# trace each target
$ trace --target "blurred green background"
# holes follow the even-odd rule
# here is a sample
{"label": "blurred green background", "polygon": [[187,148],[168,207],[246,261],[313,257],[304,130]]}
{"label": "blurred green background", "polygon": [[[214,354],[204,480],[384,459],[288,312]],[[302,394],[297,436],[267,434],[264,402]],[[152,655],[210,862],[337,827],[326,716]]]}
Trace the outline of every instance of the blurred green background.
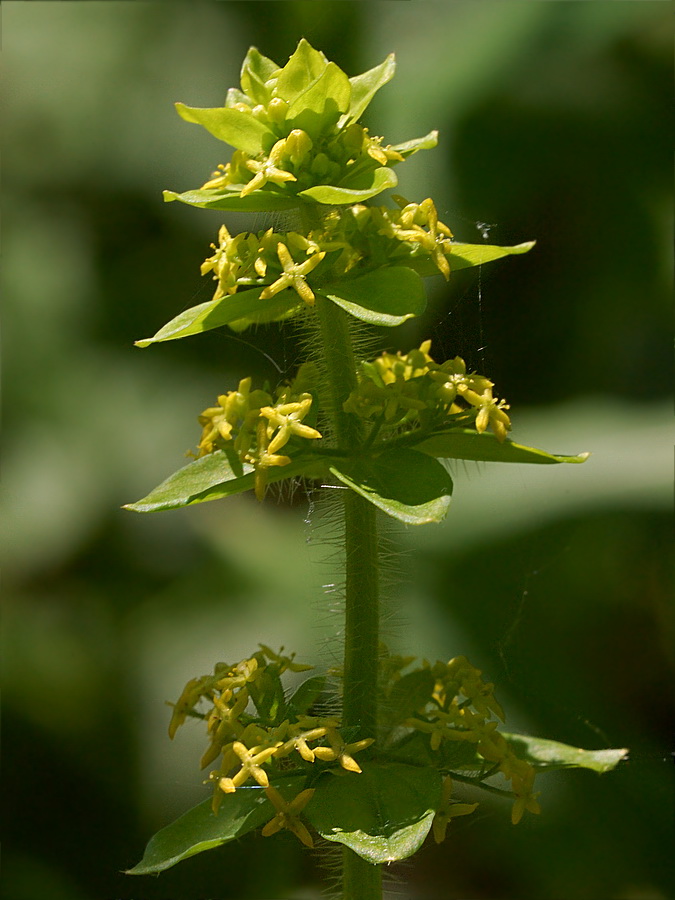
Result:
{"label": "blurred green background", "polygon": [[[515,439],[557,452],[594,451],[584,467],[457,466],[455,503],[445,524],[399,533],[387,636],[392,646],[435,659],[466,653],[495,681],[511,727],[587,747],[629,746],[631,760],[610,776],[558,772],[541,778],[543,814],[511,827],[507,806],[486,801],[475,816],[458,820],[448,841],[391,870],[407,884],[390,895],[413,900],[657,900],[671,896],[673,653],[668,303],[671,247],[671,4],[664,2],[468,2],[4,2],[2,8],[6,70],[5,289],[5,896],[14,900],[317,898],[323,861],[286,836],[254,837],[188,861],[156,879],[126,877],[150,834],[204,796],[197,761],[204,738],[198,727],[183,729],[173,744],[166,738],[168,707],[189,677],[250,653],[259,641],[296,650],[301,659],[324,665],[338,659],[340,618],[321,586],[335,580],[314,509],[300,490],[292,503],[260,506],[248,497],[145,518],[119,510],[175,470],[198,438],[197,414],[246,373],[273,379],[299,362],[293,330],[261,329],[236,339],[223,331],[140,351],[132,346],[182,309],[209,298],[212,287],[198,272],[222,218],[218,213],[162,204],[161,189],[184,190],[202,183],[229,150],[176,116],[172,102],[220,106],[250,44],[282,64],[303,35],[353,76],[396,52],[399,74],[376,98],[366,116],[372,131],[395,143],[439,128],[441,145],[399,168],[401,193],[416,201],[430,195],[460,241],[508,243],[537,238],[533,253],[431,284],[431,304],[423,319],[382,335],[382,347],[406,349],[429,336],[439,358],[460,353],[511,401]],[[237,231],[251,223],[229,217]]]}

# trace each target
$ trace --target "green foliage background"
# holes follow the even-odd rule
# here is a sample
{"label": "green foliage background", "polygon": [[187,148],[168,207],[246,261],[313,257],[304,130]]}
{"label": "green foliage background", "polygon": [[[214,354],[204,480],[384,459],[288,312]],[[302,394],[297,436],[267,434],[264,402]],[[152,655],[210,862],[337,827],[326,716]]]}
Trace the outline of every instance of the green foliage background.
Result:
{"label": "green foliage background", "polygon": [[[168,743],[166,699],[174,698],[187,678],[249,653],[259,641],[296,650],[303,661],[334,662],[340,617],[318,614],[321,587],[333,575],[308,517],[304,496],[262,509],[249,497],[143,518],[119,510],[175,469],[199,435],[195,414],[245,374],[274,379],[299,359],[294,335],[272,328],[234,338],[222,331],[140,352],[131,345],[183,308],[211,296],[198,268],[223,216],[161,203],[161,189],[183,190],[205,179],[228,150],[175,115],[173,100],[204,107],[221,104],[250,44],[283,63],[302,34],[352,75],[396,52],[399,72],[368,110],[372,132],[395,142],[439,127],[441,147],[406,164],[401,191],[412,200],[431,196],[459,240],[510,243],[537,238],[534,252],[440,284],[425,316],[383,336],[388,346],[408,348],[429,335],[439,356],[460,355],[493,379],[512,404],[514,439],[562,453],[592,450],[583,468],[464,467],[456,472],[456,497],[446,524],[401,533],[397,545],[415,553],[399,562],[390,644],[435,659],[465,653],[495,681],[511,727],[586,747],[629,746],[632,760],[610,776],[559,773],[542,778],[543,815],[511,827],[506,807],[486,802],[477,816],[458,821],[445,845],[428,847],[399,873],[409,882],[403,897],[485,900],[660,900],[668,895],[672,814],[673,627],[671,589],[669,346],[666,308],[670,263],[670,3],[489,0],[472,2],[8,2],[2,8],[6,68],[5,411],[5,893],[14,900],[313,898],[320,876],[315,859],[286,837],[252,838],[184,863],[156,880],[119,874],[137,860],[148,836],[203,796],[195,761],[203,740],[198,728]],[[252,224],[232,216],[233,229]]]}

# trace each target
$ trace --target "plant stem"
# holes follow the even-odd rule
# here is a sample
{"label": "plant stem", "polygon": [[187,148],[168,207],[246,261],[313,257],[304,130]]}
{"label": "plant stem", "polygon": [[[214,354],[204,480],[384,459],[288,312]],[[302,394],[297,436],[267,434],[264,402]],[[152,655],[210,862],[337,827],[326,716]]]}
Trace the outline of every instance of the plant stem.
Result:
{"label": "plant stem", "polygon": [[[345,532],[345,636],[343,682],[343,728],[358,728],[358,739],[377,736],[377,700],[379,641],[379,576],[376,510],[365,498],[350,490],[344,490],[343,495]],[[323,357],[325,362],[333,426],[338,447],[354,453],[363,442],[362,430],[356,417],[344,412],[343,404],[356,384],[356,365],[347,314],[329,300],[317,296],[316,305],[321,330]],[[382,900],[381,867],[372,865],[346,847],[343,852],[343,900]]]}

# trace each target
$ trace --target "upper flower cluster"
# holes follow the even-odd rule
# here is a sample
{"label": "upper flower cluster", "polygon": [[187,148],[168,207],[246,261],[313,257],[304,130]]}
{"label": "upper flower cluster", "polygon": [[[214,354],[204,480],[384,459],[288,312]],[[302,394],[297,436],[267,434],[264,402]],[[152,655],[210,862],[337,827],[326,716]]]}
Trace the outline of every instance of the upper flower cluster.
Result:
{"label": "upper flower cluster", "polygon": [[218,168],[203,186],[205,190],[246,198],[257,192],[294,201],[338,204],[371,197],[398,182],[390,167],[420,149],[436,146],[436,132],[399,145],[383,145],[381,138],[372,136],[357,122],[377,90],[393,77],[395,65],[392,54],[374,69],[352,78],[303,39],[285,66],[281,67],[251,47],[241,69],[241,89],[230,88],[223,107],[200,109],[177,103],[177,110],[185,120],[202,125],[214,135],[236,149],[232,159]]}

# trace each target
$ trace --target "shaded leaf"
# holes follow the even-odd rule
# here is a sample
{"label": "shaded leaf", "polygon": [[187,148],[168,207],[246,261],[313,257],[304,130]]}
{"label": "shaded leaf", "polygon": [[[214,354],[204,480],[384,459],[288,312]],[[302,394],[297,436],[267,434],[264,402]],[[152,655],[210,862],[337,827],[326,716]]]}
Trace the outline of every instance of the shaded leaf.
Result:
{"label": "shaded leaf", "polygon": [[285,318],[303,304],[295,291],[285,290],[268,299],[263,300],[259,297],[264,285],[250,290],[242,291],[203,303],[184,311],[165,325],[151,338],[136,341],[135,345],[143,348],[155,343],[183,338],[229,324],[235,324],[245,319],[247,323],[263,324]]}
{"label": "shaded leaf", "polygon": [[410,268],[394,267],[377,269],[359,277],[321,286],[317,292],[327,297],[356,318],[371,324],[386,326],[396,326],[410,318],[421,314],[426,307],[426,294],[422,278]]}
{"label": "shaded leaf", "polygon": [[372,864],[382,864],[406,858],[415,853],[425,840],[441,798],[441,776],[436,770],[397,763],[362,763],[362,774],[324,774],[316,784],[315,793],[305,810],[305,816],[325,839],[343,844]]}
{"label": "shaded leaf", "polygon": [[232,189],[197,189],[179,193],[167,190],[163,192],[164,202],[170,202],[176,200],[195,207],[247,212],[272,211],[294,208],[298,206],[298,201],[291,196],[286,196],[264,188],[255,191],[244,197],[238,196],[244,185],[240,185]]}
{"label": "shaded leaf", "polygon": [[395,58],[393,52],[378,66],[359,75],[349,79],[351,86],[351,99],[347,121],[352,122],[358,120],[369,104],[377,91],[393,77],[395,72]]}
{"label": "shaded leaf", "polygon": [[486,432],[481,434],[471,429],[457,429],[432,435],[415,445],[415,449],[438,458],[535,464],[582,463],[588,458],[589,453],[583,453],[573,456],[553,455],[545,451],[520,445],[509,440],[499,441],[494,434]]}
{"label": "shaded leaf", "polygon": [[265,124],[248,112],[226,107],[210,108],[191,108],[180,102],[175,104],[179,115],[185,120],[202,126],[217,138],[236,148],[254,156],[270,149],[275,140],[274,134]]}
{"label": "shaded leaf", "polygon": [[355,177],[352,181],[346,182],[343,186],[325,185],[317,185],[299,192],[298,196],[308,198],[322,204],[335,205],[343,205],[359,202],[370,198],[389,188],[395,187],[398,182],[397,175],[388,167],[379,167]]}
{"label": "shaded leaf", "polygon": [[539,769],[584,768],[600,773],[605,773],[616,767],[619,762],[628,756],[629,751],[625,748],[619,749],[585,750],[551,740],[518,734],[502,733],[518,757],[531,763]]}
{"label": "shaded leaf", "polygon": [[401,449],[392,449],[373,459],[342,460],[330,467],[330,471],[342,482],[389,515],[408,524],[424,524],[441,521],[446,514],[451,500],[452,480],[442,465],[415,450]]}
{"label": "shaded leaf", "polygon": [[[158,873],[185,859],[238,838],[269,821],[275,814],[275,810],[262,789],[250,787],[240,787],[233,793],[224,795],[217,815],[213,815],[211,799],[201,803],[155,834],[148,843],[141,861],[125,874],[142,875]],[[301,790],[305,779],[300,775],[274,784],[285,799],[290,800]]]}
{"label": "shaded leaf", "polygon": [[290,698],[288,704],[294,711],[298,715],[303,715],[307,713],[315,702],[319,699],[324,689],[327,680],[325,675],[317,675],[309,678],[302,682]]}

